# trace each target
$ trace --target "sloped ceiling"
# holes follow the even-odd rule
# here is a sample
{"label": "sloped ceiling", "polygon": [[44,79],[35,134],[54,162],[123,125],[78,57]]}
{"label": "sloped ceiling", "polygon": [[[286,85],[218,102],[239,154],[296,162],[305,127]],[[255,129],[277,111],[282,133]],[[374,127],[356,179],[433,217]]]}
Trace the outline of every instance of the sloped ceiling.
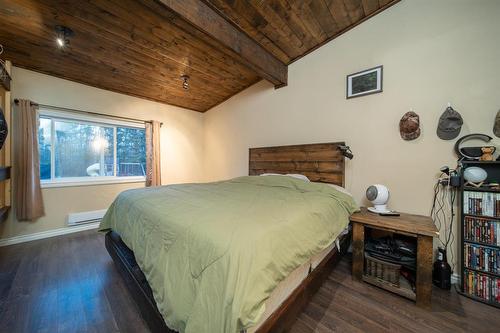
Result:
{"label": "sloped ceiling", "polygon": [[[158,0],[96,0],[86,1],[26,0],[0,0],[0,43],[4,48],[3,58],[10,60],[17,66],[101,88],[203,112],[220,103],[263,78],[269,80],[277,87],[286,86],[286,65],[320,46],[356,25],[399,1],[375,0],[248,0],[180,0],[176,1]],[[75,31],[68,46],[57,48],[55,25],[63,25]],[[189,90],[183,89],[181,75],[189,75]]]}

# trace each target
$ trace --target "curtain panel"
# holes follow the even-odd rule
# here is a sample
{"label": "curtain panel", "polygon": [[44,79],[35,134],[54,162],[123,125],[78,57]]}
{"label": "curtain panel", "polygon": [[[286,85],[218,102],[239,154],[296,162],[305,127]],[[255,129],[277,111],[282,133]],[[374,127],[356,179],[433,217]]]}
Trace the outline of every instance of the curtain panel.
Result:
{"label": "curtain panel", "polygon": [[13,170],[14,206],[17,219],[21,221],[26,220],[31,221],[45,215],[42,195],[40,183],[40,168],[38,144],[38,115],[37,106],[33,105],[30,100],[19,100],[19,104],[14,108],[13,119]]}
{"label": "curtain panel", "polygon": [[156,121],[145,122],[146,148],[146,186],[161,186],[161,172],[160,149],[160,132],[161,126],[160,122]]}

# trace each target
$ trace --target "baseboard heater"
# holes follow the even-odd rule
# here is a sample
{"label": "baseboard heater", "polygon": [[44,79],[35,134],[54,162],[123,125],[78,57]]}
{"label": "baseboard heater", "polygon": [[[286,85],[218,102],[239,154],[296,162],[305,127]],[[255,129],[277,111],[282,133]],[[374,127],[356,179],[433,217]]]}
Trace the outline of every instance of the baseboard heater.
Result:
{"label": "baseboard heater", "polygon": [[103,210],[88,211],[86,212],[72,213],[68,214],[67,223],[70,226],[80,225],[90,223],[96,222],[100,221],[103,217],[107,210],[103,208]]}

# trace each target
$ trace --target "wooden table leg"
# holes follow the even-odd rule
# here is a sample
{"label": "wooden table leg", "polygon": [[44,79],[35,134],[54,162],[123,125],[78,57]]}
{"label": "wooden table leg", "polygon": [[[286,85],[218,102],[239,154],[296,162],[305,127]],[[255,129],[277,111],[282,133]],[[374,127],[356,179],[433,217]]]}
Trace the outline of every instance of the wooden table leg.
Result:
{"label": "wooden table leg", "polygon": [[433,242],[433,237],[418,235],[417,252],[417,261],[416,284],[416,302],[419,307],[430,309],[431,307],[432,279],[432,264]]}
{"label": "wooden table leg", "polygon": [[362,280],[363,273],[364,267],[364,225],[359,223],[353,222],[353,241],[352,243],[353,251],[352,274],[355,279]]}

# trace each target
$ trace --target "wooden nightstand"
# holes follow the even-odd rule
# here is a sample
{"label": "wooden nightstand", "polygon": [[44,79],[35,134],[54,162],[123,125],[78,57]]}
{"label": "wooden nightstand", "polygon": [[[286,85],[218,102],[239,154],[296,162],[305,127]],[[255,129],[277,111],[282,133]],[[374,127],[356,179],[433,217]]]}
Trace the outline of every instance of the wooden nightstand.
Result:
{"label": "wooden nightstand", "polygon": [[[433,238],[439,235],[438,231],[432,220],[428,217],[401,213],[401,216],[382,216],[369,212],[364,206],[360,212],[353,214],[350,219],[353,225],[353,253],[352,274],[354,278],[368,282],[390,291],[411,299],[416,300],[417,306],[430,309],[431,303],[432,277]],[[417,238],[416,293],[411,290],[392,287],[364,274],[364,251],[365,227],[382,230]]]}

